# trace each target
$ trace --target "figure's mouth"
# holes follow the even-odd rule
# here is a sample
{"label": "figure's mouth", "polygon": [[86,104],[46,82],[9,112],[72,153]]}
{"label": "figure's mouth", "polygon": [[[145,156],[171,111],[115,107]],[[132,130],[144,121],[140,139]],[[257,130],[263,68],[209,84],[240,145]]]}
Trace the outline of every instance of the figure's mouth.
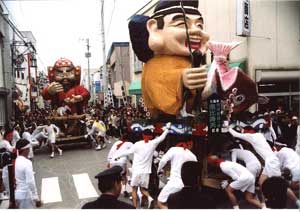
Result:
{"label": "figure's mouth", "polygon": [[[201,41],[197,39],[198,40],[194,39],[190,39],[190,45],[191,49],[196,50],[200,49],[201,45]],[[186,47],[188,47],[188,41],[186,41]]]}

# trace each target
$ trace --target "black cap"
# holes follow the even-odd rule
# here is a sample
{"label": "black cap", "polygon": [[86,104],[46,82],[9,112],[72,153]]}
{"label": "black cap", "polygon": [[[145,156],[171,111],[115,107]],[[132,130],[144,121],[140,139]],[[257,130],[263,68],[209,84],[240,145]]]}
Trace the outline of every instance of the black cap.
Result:
{"label": "black cap", "polygon": [[24,149],[25,146],[26,148],[27,144],[29,149],[29,146],[30,142],[28,140],[24,139],[19,139],[21,140],[18,140],[16,144],[16,148],[19,150]]}
{"label": "black cap", "polygon": [[112,179],[119,180],[121,179],[121,174],[123,170],[122,167],[118,166],[112,166],[114,167],[105,170],[99,173],[94,177],[99,180],[105,179],[109,179],[108,178],[112,180]]}
{"label": "black cap", "polygon": [[155,8],[152,18],[156,17],[163,16],[174,13],[182,13],[181,3],[182,3],[185,13],[190,14],[196,14],[202,16],[198,9],[199,2],[197,1],[199,0],[160,0],[156,7]]}

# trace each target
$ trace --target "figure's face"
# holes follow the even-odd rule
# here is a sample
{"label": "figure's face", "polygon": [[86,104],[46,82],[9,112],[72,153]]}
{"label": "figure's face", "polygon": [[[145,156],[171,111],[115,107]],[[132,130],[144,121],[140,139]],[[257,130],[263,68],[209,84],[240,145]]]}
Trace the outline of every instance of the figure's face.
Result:
{"label": "figure's face", "polygon": [[[182,13],[175,13],[167,15],[163,18],[164,22],[164,26],[163,29],[159,29],[155,28],[155,23],[157,26],[157,22],[155,20],[149,21],[147,25],[149,33],[149,47],[157,54],[187,56],[190,54],[188,46],[188,40],[186,34],[186,30],[184,21],[184,17]],[[199,15],[195,15],[187,14],[186,18],[191,47],[192,51],[199,50],[203,53],[205,53],[207,48],[206,44],[209,38],[208,34],[203,31],[203,18]]]}
{"label": "figure's face", "polygon": [[56,67],[55,76],[55,81],[57,81],[61,83],[63,85],[67,85],[71,83],[75,80],[75,75],[73,69],[73,67],[58,67],[57,69]]}

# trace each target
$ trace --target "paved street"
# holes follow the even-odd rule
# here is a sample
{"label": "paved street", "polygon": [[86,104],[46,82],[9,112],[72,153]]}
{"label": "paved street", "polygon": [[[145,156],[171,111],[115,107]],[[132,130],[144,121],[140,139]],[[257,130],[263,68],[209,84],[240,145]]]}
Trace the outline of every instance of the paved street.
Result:
{"label": "paved street", "polygon": [[[51,194],[46,191],[47,195],[43,195],[48,199],[42,199],[45,203],[42,208],[45,209],[79,209],[86,202],[95,199],[95,197],[89,198],[84,198],[86,197],[93,196],[93,189],[99,194],[97,187],[97,182],[94,176],[101,170],[106,169],[106,157],[111,145],[109,143],[107,148],[100,151],[96,151],[93,149],[89,149],[87,145],[69,146],[65,146],[62,157],[57,154],[53,159],[50,159],[50,154],[47,150],[47,148],[37,152],[34,159],[34,169],[36,173],[36,180],[38,191],[42,198],[43,189],[49,186],[46,181],[52,177],[52,183],[50,180],[51,187],[59,186],[59,191],[56,189],[52,190]],[[85,187],[87,190],[88,183],[92,183],[92,188],[88,187],[89,192],[84,194]],[[77,179],[79,182],[73,183],[77,175],[83,177],[82,179]],[[61,201],[59,201],[59,195],[61,195]],[[84,177],[88,177],[89,179],[84,178]],[[48,204],[47,201],[51,201]]]}

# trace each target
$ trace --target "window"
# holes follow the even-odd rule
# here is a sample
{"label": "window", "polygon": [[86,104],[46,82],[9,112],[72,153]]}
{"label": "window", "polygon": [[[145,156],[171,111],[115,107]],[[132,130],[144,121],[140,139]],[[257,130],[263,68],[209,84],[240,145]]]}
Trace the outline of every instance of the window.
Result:
{"label": "window", "polygon": [[139,61],[136,55],[134,55],[134,73],[138,73],[142,72],[143,64],[140,60]]}

